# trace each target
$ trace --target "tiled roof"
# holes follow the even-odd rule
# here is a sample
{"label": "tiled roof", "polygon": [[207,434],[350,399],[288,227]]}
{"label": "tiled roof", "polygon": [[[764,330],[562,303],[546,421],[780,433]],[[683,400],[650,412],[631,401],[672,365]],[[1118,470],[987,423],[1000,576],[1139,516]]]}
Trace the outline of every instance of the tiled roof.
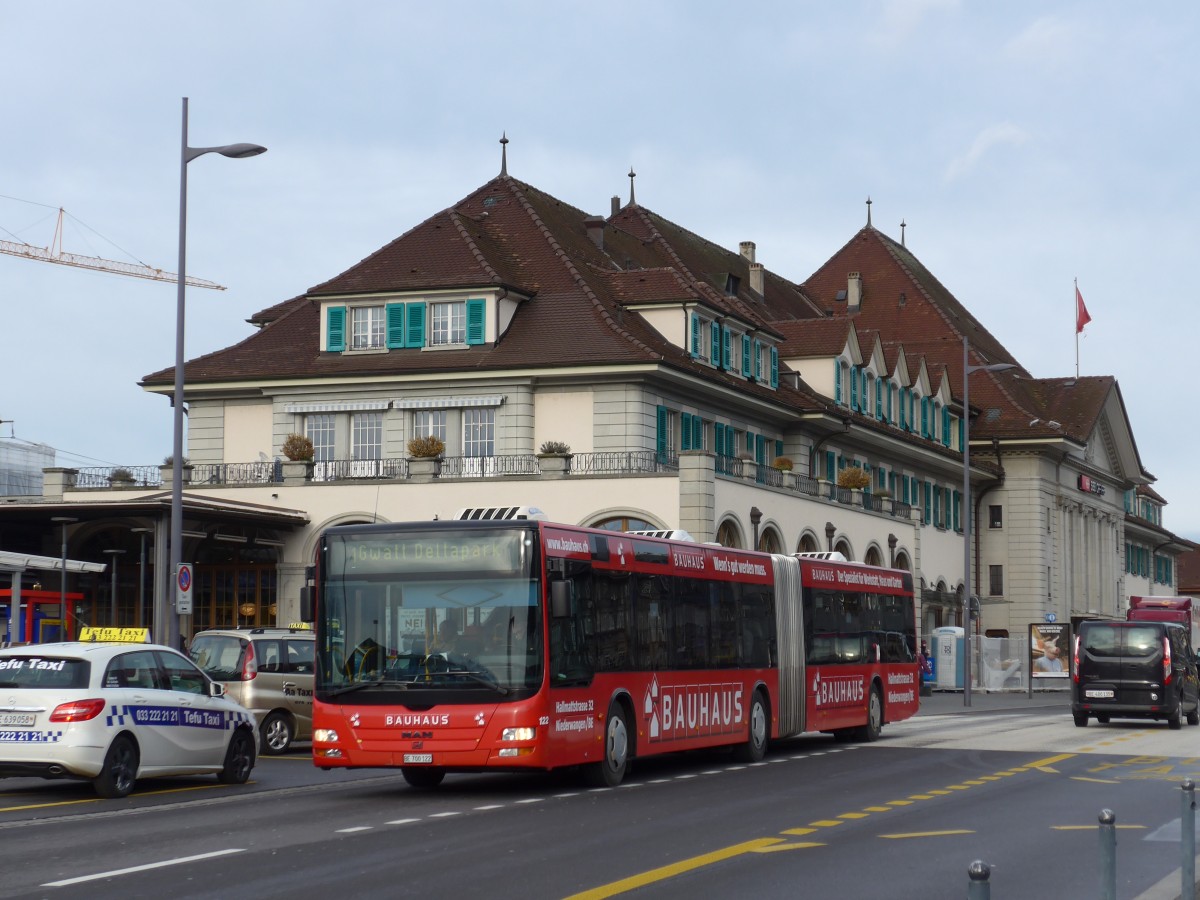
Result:
{"label": "tiled roof", "polygon": [[782,321],[774,323],[774,327],[783,335],[784,340],[780,348],[780,356],[793,359],[832,357],[840,354],[847,344],[852,324],[844,318],[818,318],[813,319]]}

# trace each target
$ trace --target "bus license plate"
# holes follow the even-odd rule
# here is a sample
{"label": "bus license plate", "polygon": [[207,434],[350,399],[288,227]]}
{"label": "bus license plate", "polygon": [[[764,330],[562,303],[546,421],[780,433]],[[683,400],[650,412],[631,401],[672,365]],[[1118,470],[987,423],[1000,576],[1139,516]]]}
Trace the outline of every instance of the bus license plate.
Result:
{"label": "bus license plate", "polygon": [[430,753],[405,753],[403,756],[403,764],[431,764],[433,761],[433,755]]}
{"label": "bus license plate", "polygon": [[35,723],[35,715],[30,713],[0,713],[0,726],[33,726]]}
{"label": "bus license plate", "polygon": [[1085,697],[1091,699],[1112,699],[1115,695],[1114,690],[1101,689],[1089,689],[1085,691]]}

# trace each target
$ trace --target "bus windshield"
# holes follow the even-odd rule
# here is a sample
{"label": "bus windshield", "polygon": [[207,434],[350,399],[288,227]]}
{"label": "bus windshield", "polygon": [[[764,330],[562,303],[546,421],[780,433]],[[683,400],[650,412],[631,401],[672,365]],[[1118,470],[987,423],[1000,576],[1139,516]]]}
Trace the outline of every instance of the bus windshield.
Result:
{"label": "bus windshield", "polygon": [[365,702],[375,692],[393,696],[397,689],[411,695],[439,691],[437,702],[454,702],[455,693],[474,703],[482,690],[501,698],[518,693],[526,696],[540,685],[544,665],[536,546],[529,530],[409,532],[366,525],[361,531],[352,528],[328,536],[322,553],[318,615],[321,640],[316,690],[329,696],[357,692]]}

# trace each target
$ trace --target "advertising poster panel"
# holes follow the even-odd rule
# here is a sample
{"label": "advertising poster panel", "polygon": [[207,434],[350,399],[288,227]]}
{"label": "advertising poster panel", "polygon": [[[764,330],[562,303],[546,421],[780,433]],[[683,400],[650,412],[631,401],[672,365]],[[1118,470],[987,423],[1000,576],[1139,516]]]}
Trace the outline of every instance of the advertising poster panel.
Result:
{"label": "advertising poster panel", "polygon": [[1030,641],[1029,645],[1030,657],[1029,670],[1032,674],[1034,688],[1040,679],[1044,684],[1056,679],[1065,679],[1069,676],[1070,660],[1070,625],[1066,623],[1034,623],[1029,626]]}

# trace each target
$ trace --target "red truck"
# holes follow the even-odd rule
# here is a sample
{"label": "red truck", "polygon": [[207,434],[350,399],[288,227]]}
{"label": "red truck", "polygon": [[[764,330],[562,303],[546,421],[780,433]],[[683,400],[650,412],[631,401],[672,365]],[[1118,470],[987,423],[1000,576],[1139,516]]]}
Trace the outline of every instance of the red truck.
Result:
{"label": "red truck", "polygon": [[1193,647],[1196,647],[1197,635],[1192,613],[1192,599],[1187,597],[1143,596],[1131,596],[1126,619],[1130,621],[1162,621],[1177,622],[1187,626],[1192,637]]}

